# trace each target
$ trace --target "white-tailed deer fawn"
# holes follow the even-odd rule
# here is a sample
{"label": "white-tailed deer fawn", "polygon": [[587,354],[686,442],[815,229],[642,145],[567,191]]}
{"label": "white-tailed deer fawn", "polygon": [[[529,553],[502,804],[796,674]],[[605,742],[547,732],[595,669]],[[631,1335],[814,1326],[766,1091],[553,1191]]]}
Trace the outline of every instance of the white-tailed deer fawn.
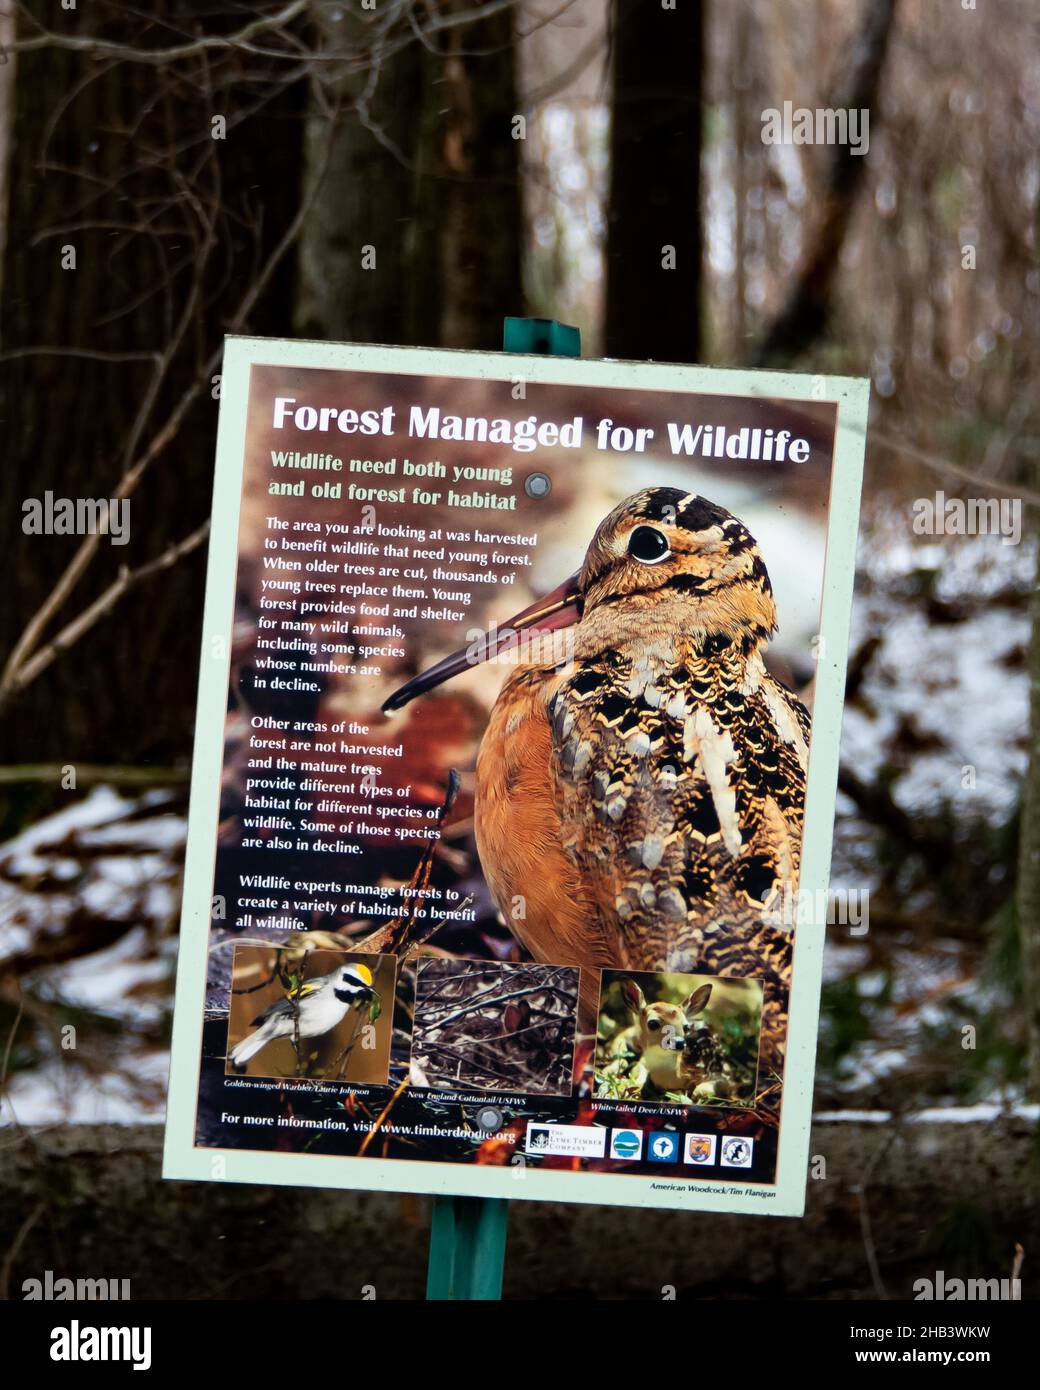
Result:
{"label": "white-tailed deer fawn", "polygon": [[639,985],[632,978],[621,981],[622,997],[634,1016],[634,1042],[651,1085],[660,1091],[690,1093],[713,1078],[722,1078],[725,1068],[723,1051],[707,1020],[696,1018],[706,1007],[712,991],[712,983],[699,986],[680,1005],[664,1002],[648,1003]]}

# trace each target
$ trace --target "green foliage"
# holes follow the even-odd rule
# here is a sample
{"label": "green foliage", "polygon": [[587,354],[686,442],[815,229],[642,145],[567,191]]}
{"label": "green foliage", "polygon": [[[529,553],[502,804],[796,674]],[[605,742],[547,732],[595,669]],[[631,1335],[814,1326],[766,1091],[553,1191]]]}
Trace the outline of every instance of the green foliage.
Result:
{"label": "green foliage", "polygon": [[8,1040],[14,1031],[7,1067],[8,1075],[36,1068],[53,1056],[53,1036],[67,1025],[72,1025],[81,1038],[89,1037],[94,1047],[100,1041],[126,1034],[127,1025],[124,1020],[99,1010],[73,1004],[51,995],[38,996],[25,989],[28,1007],[24,1008],[15,1028],[18,1006],[6,1000],[0,1000],[0,1063]]}
{"label": "green foliage", "polygon": [[963,1278],[1009,1277],[1013,1253],[1012,1245],[994,1221],[992,1211],[970,1202],[963,1201],[954,1204],[937,1220],[928,1235],[927,1250],[946,1275]]}
{"label": "green foliage", "polygon": [[45,783],[33,782],[7,784],[0,795],[0,841],[6,841],[49,815],[62,804],[62,798],[68,796]]}
{"label": "green foliage", "polygon": [[[981,989],[975,988],[967,999],[962,995],[953,996],[946,1002],[944,1023],[923,1028],[925,1039],[948,1057],[952,1048],[959,1049],[959,1066],[949,1069],[946,1077],[955,1097],[966,1102],[988,1098],[1020,1085],[1026,1077],[1026,1048],[1019,1010],[1022,1000],[1021,957],[1015,900],[1009,897],[987,924],[988,945],[980,974]],[[974,1048],[963,1048],[961,1042],[964,1023],[971,1023],[975,1028]]]}
{"label": "green foliage", "polygon": [[1023,1001],[1021,947],[1017,903],[1014,897],[1009,897],[993,916],[988,927],[989,944],[983,967],[983,978],[990,985],[1007,996],[1010,1002],[1020,1006]]}
{"label": "green foliage", "polygon": [[14,1029],[14,1034],[6,1060],[6,1076],[12,1076],[17,1072],[30,1070],[41,1064],[46,1054],[34,1024],[23,1015],[16,1025],[18,1011],[16,1006],[9,1001],[0,999],[0,1067],[4,1061],[4,1051],[6,1051]]}
{"label": "green foliage", "polygon": [[882,989],[868,994],[862,990],[862,977],[855,974],[824,984],[822,995],[818,1062],[822,1072],[835,1069],[859,1046],[875,1036],[878,1022],[892,998],[892,976],[886,973]]}

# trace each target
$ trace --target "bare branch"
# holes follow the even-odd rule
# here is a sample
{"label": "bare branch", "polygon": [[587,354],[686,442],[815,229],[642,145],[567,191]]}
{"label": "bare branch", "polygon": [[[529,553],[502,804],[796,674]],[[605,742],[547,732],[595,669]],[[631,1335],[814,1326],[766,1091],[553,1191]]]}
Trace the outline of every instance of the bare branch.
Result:
{"label": "bare branch", "polygon": [[[145,765],[133,766],[114,764],[87,764],[76,762],[75,769],[77,787],[101,785],[154,788],[159,786],[186,784],[190,779],[190,770],[186,768]],[[48,763],[0,765],[0,785],[49,784],[59,785],[67,769],[67,764]]]}
{"label": "bare branch", "polygon": [[210,524],[209,519],[187,537],[169,547],[158,556],[134,570],[123,567],[118,576],[97,598],[63,628],[30,659],[25,661],[12,675],[10,691],[14,693],[28,685],[60,655],[77,641],[132,588],[159,571],[169,568],[179,560],[199,547],[209,536]]}
{"label": "bare branch", "polygon": [[57,356],[115,363],[123,363],[137,361],[155,363],[160,356],[159,352],[146,350],[121,352],[82,348],[38,345],[17,349],[13,349],[0,352],[0,361],[8,361],[26,357],[45,356]]}
{"label": "bare branch", "polygon": [[[0,681],[0,710],[114,605],[131,586],[199,545],[208,532],[209,523],[173,548],[162,556],[134,572],[130,583],[118,580],[33,657],[46,629],[96,555],[101,543],[101,534],[87,535],[46,599],[27,624],[6,663]],[[219,366],[223,353],[223,342],[207,358],[143,453],[126,468],[112,498],[119,501],[130,496],[148,467],[173,441],[186,415]],[[287,251],[299,236],[328,161],[328,141],[311,196],[302,200],[290,224],[243,296],[228,328],[231,333],[239,332]],[[132,457],[165,373],[193,317],[201,289],[201,265],[172,339],[158,359],[152,385],[137,415],[123,457]],[[207,252],[213,245],[213,218],[206,222],[204,236]]]}
{"label": "bare branch", "polygon": [[871,444],[877,444],[890,451],[913,459],[933,470],[1022,500],[1032,506],[1040,508],[1040,493],[1024,485],[1001,482],[997,477],[975,472],[929,451],[923,450],[882,430],[871,427],[869,437]]}
{"label": "bare branch", "polygon": [[65,35],[46,30],[33,37],[17,40],[8,46],[11,52],[28,52],[54,48],[84,53],[94,57],[109,57],[125,61],[159,66],[203,54],[208,51],[233,49],[259,54],[268,52],[254,46],[251,41],[260,34],[277,29],[291,22],[307,10],[309,0],[292,0],[289,4],[273,14],[256,18],[235,33],[227,36],[203,36],[189,42],[158,49],[141,49],[87,35]]}
{"label": "bare branch", "polygon": [[[27,682],[23,668],[47,626],[83,575],[101,544],[101,534],[97,532],[85,538],[51,592],[30,620],[7,661],[0,682],[0,709],[14,691],[21,689]],[[161,355],[130,429],[124,451],[124,460],[132,457],[159,393],[168,369],[192,321],[201,292],[201,271],[194,279],[181,313],[177,327]],[[134,490],[153,454],[150,449],[137,463],[127,467],[113,494],[113,500],[126,499]],[[206,254],[214,245],[213,224],[211,220],[205,231],[204,245]],[[44,669],[34,664],[33,670]]]}

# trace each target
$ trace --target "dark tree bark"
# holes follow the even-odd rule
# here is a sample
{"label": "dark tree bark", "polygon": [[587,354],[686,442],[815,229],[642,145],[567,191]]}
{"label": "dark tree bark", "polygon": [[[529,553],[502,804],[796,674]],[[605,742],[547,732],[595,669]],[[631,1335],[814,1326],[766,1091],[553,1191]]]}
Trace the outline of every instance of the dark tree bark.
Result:
{"label": "dark tree bark", "polygon": [[703,21],[701,0],[676,0],[675,10],[641,0],[613,0],[613,108],[608,216],[605,350],[608,356],[679,361],[695,361],[699,347],[699,293],[702,250],[700,207],[700,170]]}
{"label": "dark tree bark", "polygon": [[[429,55],[416,41],[380,63],[376,79],[367,71],[331,64],[314,72],[305,131],[304,196],[311,204],[300,242],[294,328],[301,336],[378,343],[410,342],[414,275],[419,127],[416,109],[421,100]],[[326,5],[317,0],[312,11],[315,23],[329,47],[364,48],[372,40],[372,16],[338,8],[335,19]]]}
{"label": "dark tree bark", "polygon": [[[868,155],[852,153],[851,145],[836,144],[830,149],[815,225],[809,236],[808,249],[791,292],[753,357],[754,366],[779,365],[796,357],[818,338],[826,326],[840,255],[855,207],[856,196],[864,180]],[[878,97],[898,0],[865,0],[863,25],[853,53],[845,89],[831,105],[836,109],[869,110],[872,134],[879,116]]]}
{"label": "dark tree bark", "polygon": [[[500,349],[503,316],[523,313],[521,266],[522,224],[517,86],[512,10],[505,9],[463,28],[447,31],[440,56],[429,61],[422,124],[422,204],[415,229],[418,277],[412,303],[412,322],[417,341],[435,341],[448,348]],[[441,11],[466,10],[470,0],[450,0]]]}
{"label": "dark tree bark", "polygon": [[[218,346],[229,312],[249,286],[265,247],[273,245],[295,210],[299,132],[293,92],[276,95],[261,115],[242,118],[242,107],[257,97],[255,87],[237,104],[222,92],[215,112],[200,87],[207,72],[104,60],[54,47],[16,55],[8,174],[7,226],[0,311],[0,418],[6,462],[0,476],[9,599],[0,606],[0,664],[75,553],[82,537],[22,533],[22,503],[50,491],[58,498],[109,498],[121,475],[133,422],[154,376],[153,354],[165,351],[197,276],[199,301],[140,437],[139,449],[197,375],[198,364]],[[0,725],[0,757],[5,761],[171,762],[191,751],[205,553],[201,550],[134,590],[10,704]],[[217,406],[208,384],[169,446],[129,501],[130,543],[103,542],[96,560],[73,592],[58,624],[77,614],[116,578],[121,566],[138,567],[199,526],[210,510]],[[184,5],[165,0],[144,20],[134,12],[47,0],[33,14],[52,31],[157,47],[171,42],[162,15],[187,25]],[[221,228],[212,259],[201,273],[191,237],[200,224],[192,202],[205,210],[221,204]],[[250,324],[255,331],[286,331],[289,285],[283,274]],[[224,114],[228,122],[226,140],[211,140],[211,117]],[[37,33],[19,9],[19,38]],[[62,268],[64,246],[75,248],[75,267]]]}
{"label": "dark tree bark", "polygon": [[[424,44],[417,40],[378,62],[378,74],[335,67],[316,77],[307,124],[305,194],[314,200],[301,245],[296,330],[304,335],[362,341],[488,349],[501,346],[502,316],[522,312],[520,171],[512,11],[505,9],[476,22],[442,30]],[[371,15],[340,13],[334,22],[317,0],[313,12],[327,43],[363,49],[379,44]],[[467,0],[447,0],[438,7],[442,17],[471,8]]]}
{"label": "dark tree bark", "polygon": [[[1030,702],[1029,719],[1029,757],[1023,783],[1017,880],[1016,907],[1021,958],[1021,991],[1026,1024],[1027,1066],[1026,1079],[1029,1098],[1034,1101],[1040,1100],[1040,552],[1038,548],[1036,580],[1031,600],[1031,640],[1028,664]],[[1034,480],[1040,482],[1040,469],[1034,469]]]}

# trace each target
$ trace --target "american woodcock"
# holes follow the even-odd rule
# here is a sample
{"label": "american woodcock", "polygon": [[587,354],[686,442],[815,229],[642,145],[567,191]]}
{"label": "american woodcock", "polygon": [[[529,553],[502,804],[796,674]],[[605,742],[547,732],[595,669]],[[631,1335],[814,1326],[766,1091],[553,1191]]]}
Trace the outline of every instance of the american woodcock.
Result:
{"label": "american woodcock", "polygon": [[476,767],[475,831],[485,877],[506,921],[537,961],[583,966],[583,1000],[594,1002],[599,967],[759,978],[765,991],[762,1062],[780,1070],[793,942],[774,911],[797,888],[810,720],[805,707],[765,668],[763,651],[776,628],[776,609],[766,568],[755,541],[738,518],[700,495],[655,487],[624,500],[600,523],[578,572],[483,643],[448,658],[401,687],[383,707],[394,710],[472,665],[540,634],[555,633],[545,652],[534,642],[502,687],[483,738]]}

